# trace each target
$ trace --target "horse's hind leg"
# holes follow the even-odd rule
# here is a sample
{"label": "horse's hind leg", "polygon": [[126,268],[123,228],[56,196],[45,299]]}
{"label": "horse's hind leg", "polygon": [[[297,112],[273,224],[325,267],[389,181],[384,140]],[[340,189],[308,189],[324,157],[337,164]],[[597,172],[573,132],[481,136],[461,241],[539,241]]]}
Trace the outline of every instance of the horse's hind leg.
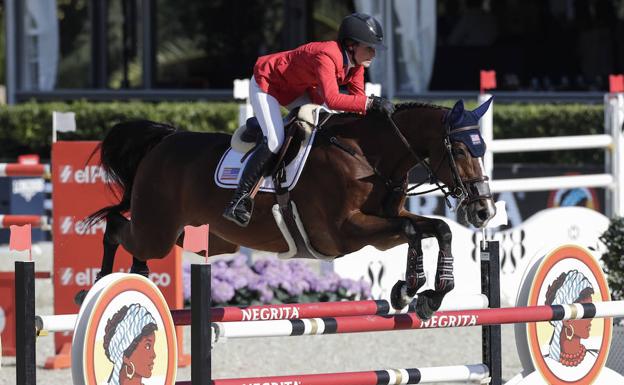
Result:
{"label": "horse's hind leg", "polygon": [[[107,224],[103,240],[103,256],[101,269],[96,278],[96,280],[113,272],[112,271],[116,252],[119,246],[123,245],[129,252],[133,254],[133,248],[130,240],[128,236],[130,229],[130,221],[118,212],[111,212],[106,217]],[[133,256],[133,262],[129,273],[134,273],[143,275],[147,277],[149,273],[146,261],[138,259]]]}
{"label": "horse's hind leg", "polygon": [[[96,282],[101,278],[111,273],[113,268],[116,252],[120,244],[118,234],[117,234],[123,226],[128,226],[129,221],[119,213],[111,212],[106,217],[106,227],[103,239],[103,254],[101,268],[96,277]],[[81,305],[87,293],[87,290],[81,290],[76,295],[74,299],[75,303]]]}

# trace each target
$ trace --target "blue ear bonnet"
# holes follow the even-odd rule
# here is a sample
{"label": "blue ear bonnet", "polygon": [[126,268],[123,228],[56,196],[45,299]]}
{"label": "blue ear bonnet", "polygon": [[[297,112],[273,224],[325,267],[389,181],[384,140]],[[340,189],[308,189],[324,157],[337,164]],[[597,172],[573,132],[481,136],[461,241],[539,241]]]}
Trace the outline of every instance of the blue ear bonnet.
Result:
{"label": "blue ear bonnet", "polygon": [[486,146],[478,127],[464,130],[451,131],[449,136],[451,141],[464,143],[473,157],[481,157],[485,155]]}
{"label": "blue ear bonnet", "polygon": [[446,115],[445,120],[449,128],[449,137],[451,141],[456,141],[464,143],[473,157],[481,157],[485,154],[486,146],[479,129],[479,120],[485,113],[491,104],[492,98],[490,99],[474,110],[470,111],[464,109],[463,101],[458,101],[450,111]]}

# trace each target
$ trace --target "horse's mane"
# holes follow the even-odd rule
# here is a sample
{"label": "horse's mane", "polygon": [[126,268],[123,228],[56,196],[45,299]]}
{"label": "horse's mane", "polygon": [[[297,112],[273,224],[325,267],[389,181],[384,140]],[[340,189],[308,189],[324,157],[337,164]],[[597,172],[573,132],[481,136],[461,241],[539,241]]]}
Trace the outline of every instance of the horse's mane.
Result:
{"label": "horse's mane", "polygon": [[[442,106],[428,103],[420,102],[403,102],[395,105],[395,114],[402,111],[415,108],[419,108],[441,110],[446,110],[449,108]],[[332,124],[339,123],[343,121],[343,119],[362,119],[367,116],[358,113],[350,112],[340,112],[333,115],[330,119]]]}
{"label": "horse's mane", "polygon": [[406,109],[416,108],[437,109],[449,109],[446,107],[442,106],[428,103],[420,102],[403,102],[405,103],[400,103],[395,105],[396,108],[395,113]]}

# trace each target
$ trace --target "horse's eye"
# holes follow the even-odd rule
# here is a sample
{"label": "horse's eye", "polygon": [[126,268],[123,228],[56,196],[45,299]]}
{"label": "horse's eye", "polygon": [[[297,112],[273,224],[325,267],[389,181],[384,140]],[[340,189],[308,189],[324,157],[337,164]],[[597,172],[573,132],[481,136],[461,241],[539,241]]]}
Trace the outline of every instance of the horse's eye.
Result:
{"label": "horse's eye", "polygon": [[456,148],[452,150],[452,152],[453,156],[458,157],[465,157],[466,155],[465,151],[462,149],[460,148]]}

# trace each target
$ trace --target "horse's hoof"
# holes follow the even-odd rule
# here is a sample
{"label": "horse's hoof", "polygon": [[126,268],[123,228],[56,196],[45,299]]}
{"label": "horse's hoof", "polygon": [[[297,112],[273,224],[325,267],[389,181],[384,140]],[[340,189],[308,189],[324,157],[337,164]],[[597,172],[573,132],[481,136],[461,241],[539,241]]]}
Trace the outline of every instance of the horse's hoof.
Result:
{"label": "horse's hoof", "polygon": [[402,280],[398,280],[392,288],[390,298],[392,307],[396,310],[400,310],[408,306],[412,298],[408,297],[405,293],[404,287],[405,289],[406,282]]}
{"label": "horse's hoof", "polygon": [[422,321],[426,321],[430,319],[434,313],[434,310],[431,308],[430,299],[427,295],[419,294],[418,297],[415,310],[417,315]]}
{"label": "horse's hoof", "polygon": [[75,304],[79,306],[81,306],[85,299],[88,292],[89,291],[82,289],[84,290],[81,290],[75,295],[74,300]]}
{"label": "horse's hoof", "polygon": [[419,294],[417,299],[416,308],[416,312],[419,317],[423,320],[428,320],[441,306],[442,301],[446,293],[432,290],[426,290]]}

